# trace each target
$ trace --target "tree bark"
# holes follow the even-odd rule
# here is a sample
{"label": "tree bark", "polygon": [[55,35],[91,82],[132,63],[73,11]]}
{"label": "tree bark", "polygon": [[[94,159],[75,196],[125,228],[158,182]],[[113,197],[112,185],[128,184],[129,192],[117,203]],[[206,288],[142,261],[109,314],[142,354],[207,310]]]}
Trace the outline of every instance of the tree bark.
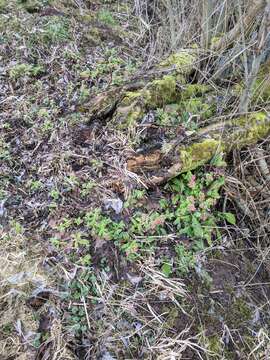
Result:
{"label": "tree bark", "polygon": [[[212,103],[221,93],[216,91],[215,87],[200,83],[190,83],[192,73],[197,70],[197,66],[201,53],[193,50],[183,50],[182,52],[172,55],[149,72],[142,80],[134,79],[129,83],[119,88],[114,88],[98,96],[89,104],[84,105],[83,111],[88,110],[90,120],[104,120],[112,122],[116,129],[124,132],[128,137],[130,130],[133,134],[139,126],[145,126],[143,119],[149,111],[159,108],[165,109],[168,104],[175,104],[181,107],[187,102],[191,103],[195,101],[195,106],[198,102],[203,105],[202,110],[198,110],[196,116],[202,119],[208,97]],[[144,184],[149,187],[163,183],[182,173],[193,169],[206,163],[217,156],[230,152],[233,148],[239,148],[251,145],[267,137],[270,132],[270,123],[267,111],[262,111],[239,115],[233,118],[229,116],[221,117],[219,121],[213,124],[209,118],[209,126],[200,128],[191,135],[186,131],[184,136],[179,137],[176,130],[174,140],[168,137],[164,138],[165,143],[157,145],[154,151],[150,140],[150,145],[144,149],[143,153],[134,151],[134,156],[128,158],[126,166],[129,171],[137,173]],[[265,88],[264,93],[270,95],[270,88]]]}
{"label": "tree bark", "polygon": [[252,145],[265,138],[270,134],[270,119],[267,113],[263,112],[257,112],[218,122],[198,130],[195,135],[185,138],[180,143],[176,140],[166,145],[167,152],[162,149],[151,151],[147,151],[142,154],[137,154],[127,160],[127,169],[140,175],[143,183],[150,187],[163,183],[180,174],[196,168],[208,162],[217,156],[221,157],[235,148],[239,149],[243,147]]}
{"label": "tree bark", "polygon": [[223,50],[227,48],[240,36],[242,28],[246,32],[248,28],[250,28],[252,23],[262,12],[266,5],[266,4],[265,0],[252,0],[250,5],[246,14],[243,18],[239,20],[235,26],[218,41],[213,44],[212,49],[212,50],[217,52],[218,51]]}

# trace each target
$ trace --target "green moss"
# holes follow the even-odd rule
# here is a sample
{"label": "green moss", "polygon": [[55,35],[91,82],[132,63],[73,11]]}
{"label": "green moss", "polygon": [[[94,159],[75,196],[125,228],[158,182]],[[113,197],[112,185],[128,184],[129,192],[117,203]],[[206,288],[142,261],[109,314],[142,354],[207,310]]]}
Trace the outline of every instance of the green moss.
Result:
{"label": "green moss", "polygon": [[165,104],[169,104],[176,101],[179,96],[177,92],[176,83],[176,79],[174,76],[168,75],[161,78],[163,79],[153,81],[148,87],[150,94],[150,98],[148,99],[148,103],[147,105],[152,108],[164,106]]}
{"label": "green moss", "polygon": [[212,116],[214,112],[214,106],[203,102],[203,98],[201,97],[197,97],[199,98],[192,98],[188,100],[186,100],[181,103],[182,107],[185,111],[190,113],[193,114],[199,114],[202,119],[206,119]]}
{"label": "green moss", "polygon": [[199,143],[195,143],[191,145],[184,149],[181,149],[180,152],[181,167],[182,171],[180,172],[186,172],[194,169],[204,164],[210,160],[217,152],[222,152],[223,147],[220,142],[220,141],[212,139],[207,139]]}
{"label": "green moss", "polygon": [[117,22],[113,16],[111,12],[106,9],[102,9],[98,12],[97,16],[98,20],[103,23],[109,26],[113,26],[117,25]]}
{"label": "green moss", "polygon": [[196,60],[196,56],[194,54],[194,50],[193,52],[186,50],[187,51],[182,51],[178,53],[175,53],[171,55],[166,59],[162,62],[160,63],[160,67],[164,67],[175,66],[176,69],[178,73],[188,74],[193,68],[194,64]]}
{"label": "green moss", "polygon": [[139,91],[133,92],[127,92],[121,102],[117,108],[112,121],[113,121],[118,129],[121,130],[135,126],[138,121],[143,115],[144,111],[147,101],[148,95],[145,89]]}
{"label": "green moss", "polygon": [[42,73],[45,70],[40,66],[38,65],[34,66],[36,65],[21,63],[23,64],[17,64],[13,66],[13,67],[9,69],[9,75],[11,78],[16,80],[25,76],[36,76]]}
{"label": "green moss", "polygon": [[129,106],[135,101],[141,99],[139,98],[144,98],[144,94],[147,98],[148,97],[147,94],[144,89],[143,90],[131,92],[126,92],[124,97],[121,102],[121,106]]}
{"label": "green moss", "polygon": [[100,43],[101,39],[100,32],[98,28],[92,27],[91,27],[85,35],[85,37],[90,43],[90,45],[98,45]]}
{"label": "green moss", "polygon": [[215,36],[211,38],[211,48],[214,47],[215,47],[215,45],[219,42],[222,37],[223,36]]}
{"label": "green moss", "polygon": [[246,322],[252,319],[252,311],[246,301],[243,297],[239,297],[241,298],[236,298],[235,300],[228,310],[225,314],[226,318],[226,322],[228,323],[230,327],[234,327],[236,328],[240,326],[245,326]]}
{"label": "green moss", "polygon": [[142,108],[138,105],[134,104],[129,105],[131,106],[123,107],[118,107],[118,108],[114,116],[113,121],[118,129],[122,130],[135,126],[139,119],[143,116],[143,112]]}
{"label": "green moss", "polygon": [[5,0],[0,0],[0,12],[4,11],[6,9],[7,5],[7,1]]}
{"label": "green moss", "polygon": [[242,117],[232,120],[232,125],[239,128],[239,130],[233,132],[233,136],[230,137],[230,144],[226,144],[228,148],[233,145],[239,148],[246,145],[250,145],[255,143],[261,139],[265,138],[269,134],[270,130],[270,121],[265,112],[259,112],[246,117]]}
{"label": "green moss", "polygon": [[181,93],[181,97],[183,100],[190,99],[195,97],[199,97],[206,93],[210,91],[210,87],[208,85],[202,84],[190,84],[185,87],[185,88]]}
{"label": "green moss", "polygon": [[166,328],[171,329],[175,327],[175,324],[177,320],[181,315],[181,311],[177,308],[176,307],[172,307],[168,309],[167,305],[162,308],[162,312],[164,313],[168,313],[165,324]]}
{"label": "green moss", "polygon": [[174,76],[165,76],[161,79],[155,80],[150,83],[146,87],[141,90],[132,92],[127,92],[119,105],[117,110],[114,116],[114,121],[121,130],[127,126],[135,125],[137,121],[141,118],[146,111],[157,108],[162,107],[167,104],[175,102],[180,96],[177,91],[176,80]]}
{"label": "green moss", "polygon": [[92,22],[95,18],[95,16],[91,13],[84,13],[81,15],[80,13],[78,16],[79,19],[86,24],[88,24]]}
{"label": "green moss", "polygon": [[208,350],[212,353],[216,355],[221,355],[222,351],[222,345],[220,337],[217,335],[213,335],[215,336],[209,336],[211,337],[207,338],[207,350]]}
{"label": "green moss", "polygon": [[143,113],[138,109],[137,111],[134,111],[128,114],[128,117],[127,115],[125,123],[121,123],[119,127],[121,129],[125,129],[127,125],[129,127],[137,123],[138,120],[142,117]]}
{"label": "green moss", "polygon": [[[251,100],[253,104],[254,103],[269,101],[270,97],[270,67],[269,65],[267,66],[263,66],[258,75],[256,80],[255,81],[252,92],[252,96]],[[233,94],[237,96],[241,96],[242,95],[245,88],[245,86],[244,82],[240,82],[233,87]]]}

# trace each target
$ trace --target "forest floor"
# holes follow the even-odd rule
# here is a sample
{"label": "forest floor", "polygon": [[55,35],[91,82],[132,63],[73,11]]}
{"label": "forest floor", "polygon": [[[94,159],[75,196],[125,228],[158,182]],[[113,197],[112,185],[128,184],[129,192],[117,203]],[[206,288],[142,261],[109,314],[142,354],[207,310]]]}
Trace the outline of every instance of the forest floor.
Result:
{"label": "forest floor", "polygon": [[0,360],[140,359],[270,359],[270,325],[269,180],[263,170],[262,160],[269,161],[270,140],[266,140],[251,148],[233,152],[225,163],[219,159],[153,189],[134,187],[134,175],[126,170],[126,157],[141,145],[163,136],[163,127],[173,123],[180,130],[186,126],[192,132],[199,124],[185,124],[185,113],[176,114],[172,108],[158,109],[148,115],[155,118],[157,130],[121,129],[107,121],[96,120],[90,123],[87,105],[93,97],[114,85],[121,85],[131,77],[147,68],[145,43],[132,7],[125,2],[100,1],[0,0],[0,250],[1,258],[0,281]]}

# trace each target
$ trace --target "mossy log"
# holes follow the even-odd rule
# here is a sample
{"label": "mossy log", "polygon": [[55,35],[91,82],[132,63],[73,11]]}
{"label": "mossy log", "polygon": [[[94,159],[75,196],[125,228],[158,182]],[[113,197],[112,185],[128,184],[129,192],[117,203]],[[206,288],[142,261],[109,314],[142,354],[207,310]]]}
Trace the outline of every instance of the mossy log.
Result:
{"label": "mossy log", "polygon": [[[163,106],[177,101],[183,91],[183,85],[187,84],[190,74],[195,71],[200,54],[199,50],[187,49],[175,54],[173,54],[153,68],[143,74],[139,74],[134,78],[129,80],[128,83],[118,87],[114,87],[107,91],[98,95],[88,103],[79,106],[77,110],[81,112],[87,112],[89,116],[89,121],[96,120],[102,120],[108,118],[112,118],[117,127],[122,128],[132,125],[148,110]],[[201,84],[200,90],[205,87]],[[189,97],[190,93],[185,96]]]}
{"label": "mossy log", "polygon": [[[170,104],[176,105],[189,113],[196,113],[201,121],[215,115],[216,107],[212,99],[221,95],[215,91],[215,86],[192,82],[201,54],[196,50],[184,50],[172,55],[158,65],[141,79],[135,79],[122,87],[114,88],[98,96],[89,104],[84,105],[80,110],[88,112],[90,121],[104,119],[110,121],[116,130],[123,131],[127,134],[142,124],[142,119],[149,111],[159,108],[165,109]],[[148,186],[160,184],[182,173],[196,168],[206,163],[216,155],[230,152],[233,148],[239,148],[251,145],[268,136],[270,129],[270,124],[267,112],[256,112],[230,119],[228,115],[226,121],[221,120],[215,123],[209,121],[210,125],[204,128],[199,127],[192,135],[186,135],[180,139],[176,133],[174,140],[167,137],[163,143],[156,146],[154,151],[151,142],[148,149],[144,149],[143,153],[136,153],[127,160],[127,169],[140,175],[143,182]],[[269,90],[269,77],[268,64],[264,66],[259,76],[266,79],[262,89],[261,99],[268,98]],[[230,90],[234,97],[242,92],[235,87]],[[210,103],[206,101],[208,96],[210,99]],[[258,93],[256,88],[253,96]]]}
{"label": "mossy log", "polygon": [[177,139],[157,150],[142,153],[128,159],[127,164],[128,170],[137,173],[141,176],[141,180],[149,187],[163,183],[180,174],[196,168],[208,162],[216,156],[222,156],[233,149],[237,149],[254,144],[270,135],[270,119],[267,113],[263,112],[257,112],[224,121],[217,122],[199,130],[196,134],[189,137],[178,143]]}
{"label": "mossy log", "polygon": [[[209,85],[193,82],[196,77],[196,72],[200,66],[201,60],[204,57],[203,52],[197,49],[186,49],[171,55],[152,69],[131,79],[125,85],[113,87],[107,91],[100,94],[87,103],[78,106],[77,111],[84,112],[88,114],[89,121],[109,119],[120,130],[134,127],[139,119],[150,110],[162,107],[169,104],[181,102],[199,97],[214,90]],[[269,71],[270,65],[268,63],[263,65],[256,83],[256,88],[253,92],[253,98],[258,99],[258,92],[261,99],[269,98],[270,89],[269,80]],[[240,96],[243,90],[243,84],[240,82],[231,89],[231,95]],[[228,94],[228,89],[224,89],[224,93]]]}

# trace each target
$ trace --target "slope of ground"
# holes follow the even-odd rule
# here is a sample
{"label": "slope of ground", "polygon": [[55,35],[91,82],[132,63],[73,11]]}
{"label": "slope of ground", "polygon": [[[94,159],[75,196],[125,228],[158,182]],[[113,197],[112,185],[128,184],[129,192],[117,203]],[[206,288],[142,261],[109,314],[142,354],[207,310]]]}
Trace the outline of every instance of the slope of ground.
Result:
{"label": "slope of ground", "polygon": [[165,185],[150,190],[143,187],[137,176],[126,169],[126,159],[138,146],[163,141],[165,128],[169,134],[195,131],[199,125],[188,120],[189,113],[210,109],[187,104],[184,110],[171,107],[150,112],[143,121],[152,126],[119,129],[112,123],[97,119],[89,124],[90,100],[110,87],[123,84],[136,73],[142,74],[145,68],[145,56],[139,27],[131,5],[125,2],[44,0],[0,1],[0,222],[1,283],[0,302],[0,356],[2,360],[21,359],[104,359],[265,359],[269,354],[269,190],[269,140],[249,150],[233,152],[226,169],[223,159],[217,158],[204,167],[176,178]]}

